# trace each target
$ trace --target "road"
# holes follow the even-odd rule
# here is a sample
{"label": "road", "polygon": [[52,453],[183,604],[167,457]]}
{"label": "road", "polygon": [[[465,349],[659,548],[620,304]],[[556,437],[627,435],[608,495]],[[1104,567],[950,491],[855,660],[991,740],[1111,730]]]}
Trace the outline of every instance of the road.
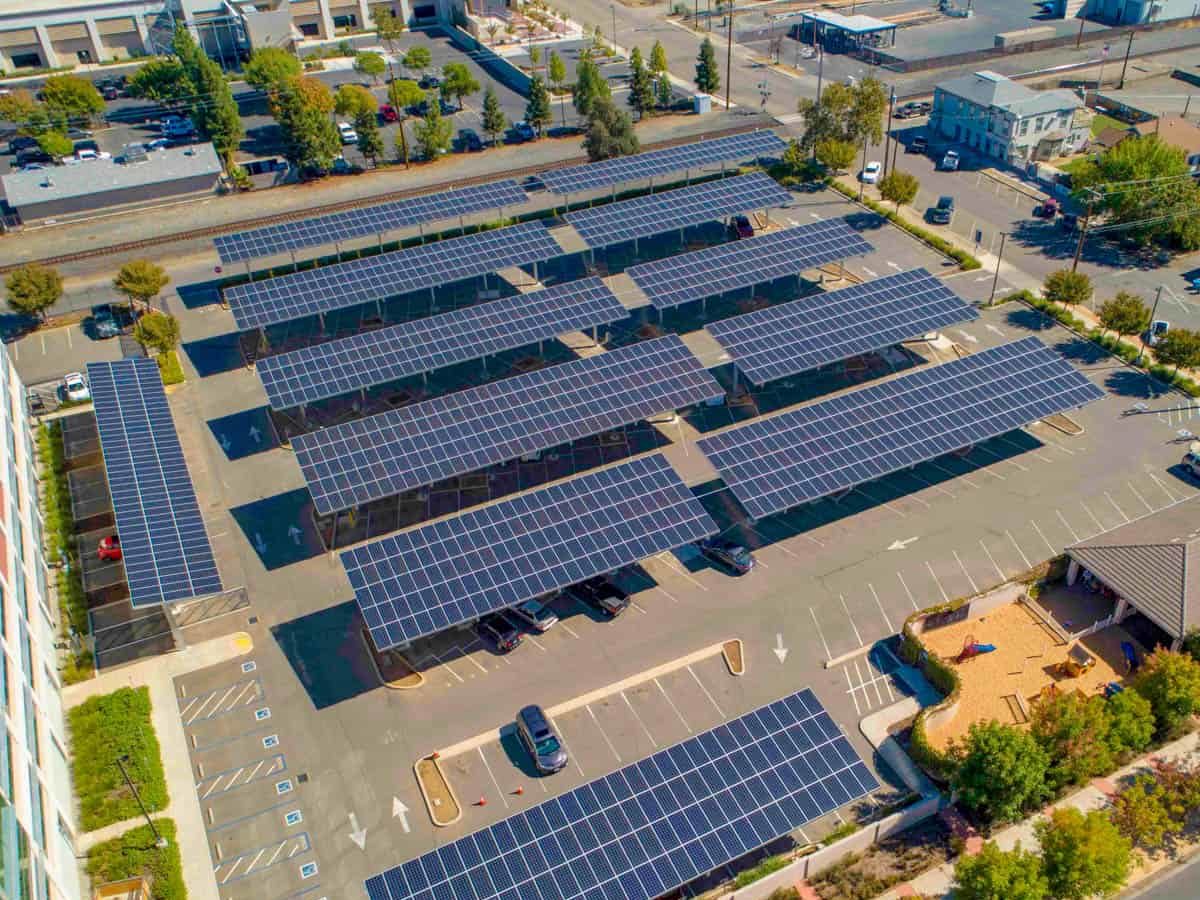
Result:
{"label": "road", "polygon": [[1188,862],[1168,870],[1165,875],[1154,880],[1150,886],[1133,889],[1121,895],[1126,900],[1178,900],[1192,900],[1197,894],[1195,880],[1198,874],[1196,867],[1200,861],[1200,856],[1193,856]]}

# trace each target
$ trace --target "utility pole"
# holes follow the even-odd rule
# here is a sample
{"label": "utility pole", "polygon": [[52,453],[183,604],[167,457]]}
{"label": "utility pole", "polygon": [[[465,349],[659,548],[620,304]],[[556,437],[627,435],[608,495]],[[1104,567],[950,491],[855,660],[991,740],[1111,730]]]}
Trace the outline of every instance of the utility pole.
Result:
{"label": "utility pole", "polygon": [[1103,84],[1103,74],[1104,64],[1110,51],[1110,45],[1106,42],[1101,49],[1101,58],[1097,81],[1097,95],[1102,90]]}
{"label": "utility pole", "polygon": [[1092,189],[1089,189],[1087,211],[1083,222],[1080,228],[1080,232],[1075,251],[1071,269],[1072,273],[1076,271],[1088,230],[1093,212],[1096,192]]}
{"label": "utility pole", "polygon": [[862,155],[862,165],[860,170],[859,181],[858,201],[862,203],[864,192],[864,185],[863,174],[865,169],[867,158],[868,138],[865,132],[863,136]]}
{"label": "utility pole", "polygon": [[[1163,288],[1160,284],[1156,291],[1155,300],[1152,307],[1150,324],[1148,330],[1151,334],[1153,328],[1158,304],[1162,293]],[[1146,347],[1147,334],[1144,331],[1141,337],[1141,348],[1134,364],[1140,366]]]}
{"label": "utility pole", "polygon": [[125,765],[129,758],[126,754],[116,758],[116,763],[121,772],[123,778],[134,797],[156,841],[155,846],[160,849],[168,847],[168,841],[158,830],[152,819],[151,819],[136,787],[130,778]]}
{"label": "utility pole", "polygon": [[[818,63],[818,80],[816,98],[815,102],[814,113],[819,115],[821,105],[823,66],[823,47],[819,37],[816,22],[813,22],[813,29],[814,41],[817,45]],[[816,147],[817,141],[814,139],[812,149],[812,158],[816,160]]]}
{"label": "utility pole", "polygon": [[1001,231],[1001,242],[997,259],[996,267],[989,297],[988,305],[990,306],[994,301],[1000,269],[1007,233]]}
{"label": "utility pole", "polygon": [[616,14],[615,8],[615,4],[611,4],[612,20],[612,39],[613,49],[615,53],[617,43]]}
{"label": "utility pole", "polygon": [[1080,48],[1082,35],[1084,26],[1086,20],[1081,14],[1080,19],[1080,24],[1075,47],[1077,50]]}
{"label": "utility pole", "polygon": [[726,13],[728,21],[727,40],[726,94],[725,101],[726,103],[726,110],[730,109],[731,83],[731,67],[733,36],[734,1],[730,0]]}
{"label": "utility pole", "polygon": [[1132,43],[1136,32],[1129,31],[1127,47],[1124,57],[1121,74],[1117,89],[1123,90],[1127,67],[1131,51]]}
{"label": "utility pole", "polygon": [[893,84],[890,91],[887,132],[885,137],[885,141],[883,159],[883,176],[887,176],[889,169],[889,152],[891,148],[892,137],[893,117],[895,102],[895,89]]}

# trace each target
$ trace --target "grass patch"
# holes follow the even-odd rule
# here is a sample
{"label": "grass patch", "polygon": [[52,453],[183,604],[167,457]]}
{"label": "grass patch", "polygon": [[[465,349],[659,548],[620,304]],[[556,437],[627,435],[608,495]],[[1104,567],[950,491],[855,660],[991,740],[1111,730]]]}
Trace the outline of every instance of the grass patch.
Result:
{"label": "grass patch", "polygon": [[1057,167],[1060,171],[1073,176],[1089,163],[1092,158],[1088,155],[1082,155],[1073,158],[1061,165]]}
{"label": "grass patch", "polygon": [[1103,131],[1108,128],[1114,128],[1122,130],[1129,128],[1128,124],[1108,115],[1097,113],[1093,119],[1090,128],[1090,132],[1092,136],[1097,136]]}
{"label": "grass patch", "polygon": [[790,862],[786,856],[773,856],[765,859],[755,866],[739,873],[735,878],[733,884],[735,890],[743,888],[785,867]]}
{"label": "grass patch", "polygon": [[148,875],[152,879],[151,896],[154,900],[186,900],[187,894],[183,878],[180,854],[173,820],[168,818],[155,819],[155,824],[161,835],[167,839],[168,846],[162,849],[156,848],[154,835],[148,825],[133,829],[119,837],[97,845],[88,852],[86,868],[93,886]]}
{"label": "grass patch", "polygon": [[183,383],[186,378],[176,351],[171,350],[159,355],[156,360],[164,385],[171,385]]}
{"label": "grass patch", "polygon": [[147,687],[120,689],[110,694],[94,697],[69,711],[68,717],[73,753],[74,782],[80,805],[80,822],[82,830],[89,831],[139,815],[140,811],[116,764],[116,759],[127,754],[126,767],[148,810],[154,812],[164,810],[169,800],[161,759],[159,744],[150,719],[151,705]]}

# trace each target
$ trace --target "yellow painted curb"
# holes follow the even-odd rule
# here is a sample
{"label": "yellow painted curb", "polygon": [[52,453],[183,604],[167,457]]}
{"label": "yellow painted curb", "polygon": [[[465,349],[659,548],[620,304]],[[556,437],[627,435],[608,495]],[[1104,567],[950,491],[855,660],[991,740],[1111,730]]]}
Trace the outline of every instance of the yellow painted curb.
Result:
{"label": "yellow painted curb", "polygon": [[[385,680],[375,660],[375,656],[370,647],[366,646],[366,653],[378,680],[385,688],[393,690],[415,690],[422,686],[425,681],[424,675],[408,662],[407,658],[401,657],[412,673],[416,675],[418,679],[415,684],[408,685],[397,682],[390,682]],[[364,632],[360,629],[360,637],[365,645],[369,639]]]}
{"label": "yellow painted curb", "polygon": [[[443,771],[438,758],[434,756],[429,756],[417,761],[413,767],[414,775],[431,820],[435,826],[446,827],[459,821],[462,817],[463,807],[453,788],[452,784]],[[446,786],[447,790],[457,809],[457,813],[454,817],[444,821],[439,820],[436,810],[428,794],[418,769],[419,765],[424,761],[431,762]]]}
{"label": "yellow painted curb", "polygon": [[247,632],[237,632],[233,637],[234,647],[241,653],[247,653],[254,649],[254,643],[252,638]]}

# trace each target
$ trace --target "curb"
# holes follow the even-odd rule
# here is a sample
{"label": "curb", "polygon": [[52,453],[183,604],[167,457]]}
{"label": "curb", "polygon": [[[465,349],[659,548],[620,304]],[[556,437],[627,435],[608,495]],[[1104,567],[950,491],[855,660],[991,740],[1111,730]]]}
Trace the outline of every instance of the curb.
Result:
{"label": "curb", "polygon": [[[463,812],[462,804],[455,792],[452,784],[443,771],[437,756],[426,756],[414,763],[413,769],[416,780],[428,813],[434,825],[440,827],[447,827],[457,822],[462,818]],[[423,761],[431,762],[445,785],[447,790],[457,809],[457,813],[454,817],[444,821],[439,819],[434,806],[427,792],[418,768]]]}
{"label": "curb", "polygon": [[[732,676],[739,677],[745,674],[746,668],[746,657],[743,643],[740,638],[734,638],[723,643],[721,652],[727,668]],[[738,657],[740,661],[740,670],[735,670],[730,655],[725,648],[731,644],[736,644]]]}
{"label": "curb", "polygon": [[[392,690],[414,690],[420,688],[425,682],[425,676],[408,662],[407,658],[401,657],[412,673],[416,675],[418,679],[417,683],[412,685],[405,685],[385,680],[375,660],[375,656],[368,645],[366,650],[373,669],[380,683],[386,688]],[[365,644],[369,637],[360,631],[360,636]]]}
{"label": "curb", "polygon": [[865,644],[853,650],[835,657],[828,658],[824,664],[824,669],[829,669],[841,664],[869,653],[875,644]]}

